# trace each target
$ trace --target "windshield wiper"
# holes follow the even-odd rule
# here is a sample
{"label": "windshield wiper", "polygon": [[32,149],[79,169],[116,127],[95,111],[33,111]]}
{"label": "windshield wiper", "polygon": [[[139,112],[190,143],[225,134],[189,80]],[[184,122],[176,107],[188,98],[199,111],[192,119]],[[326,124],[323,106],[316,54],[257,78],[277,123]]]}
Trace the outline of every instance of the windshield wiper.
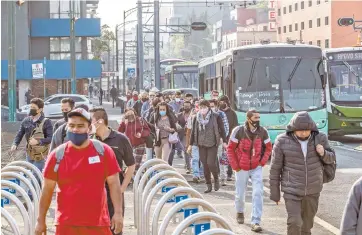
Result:
{"label": "windshield wiper", "polygon": [[290,83],[299,65],[302,59],[303,58],[299,58],[294,67],[292,72],[289,77],[287,81]]}
{"label": "windshield wiper", "polygon": [[251,86],[254,73],[256,65],[256,63],[257,59],[253,59],[253,61],[251,71],[248,82],[248,85],[246,91],[248,91],[248,88]]}
{"label": "windshield wiper", "polygon": [[359,81],[359,75],[347,61],[343,61],[344,65],[349,69],[349,71],[353,73],[358,79]]}

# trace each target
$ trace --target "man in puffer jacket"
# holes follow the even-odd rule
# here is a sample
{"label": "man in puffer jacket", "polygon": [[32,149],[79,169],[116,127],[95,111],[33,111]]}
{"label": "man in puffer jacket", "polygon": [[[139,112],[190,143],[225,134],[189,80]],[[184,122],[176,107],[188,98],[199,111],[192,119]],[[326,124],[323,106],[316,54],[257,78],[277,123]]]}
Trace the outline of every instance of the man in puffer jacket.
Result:
{"label": "man in puffer jacket", "polygon": [[311,230],[313,226],[314,218],[317,212],[320,193],[323,187],[323,164],[333,164],[336,160],[334,151],[330,148],[327,137],[325,134],[319,132],[315,123],[306,111],[295,113],[287,126],[286,132],[278,136],[274,144],[270,173],[270,199],[278,204],[280,200],[280,184],[283,195],[288,216],[287,223],[287,234],[292,235],[311,234]]}
{"label": "man in puffer jacket", "polygon": [[244,125],[238,126],[231,133],[227,150],[228,159],[231,167],[236,173],[235,187],[236,187],[235,203],[237,214],[237,221],[240,225],[244,223],[245,197],[245,193],[249,177],[251,178],[253,190],[252,195],[253,199],[252,208],[252,226],[251,230],[255,232],[263,231],[260,225],[263,207],[263,180],[262,169],[268,160],[271,153],[272,147],[270,139],[267,130],[259,125],[260,119],[260,114],[255,110],[249,110],[247,113],[247,120]]}

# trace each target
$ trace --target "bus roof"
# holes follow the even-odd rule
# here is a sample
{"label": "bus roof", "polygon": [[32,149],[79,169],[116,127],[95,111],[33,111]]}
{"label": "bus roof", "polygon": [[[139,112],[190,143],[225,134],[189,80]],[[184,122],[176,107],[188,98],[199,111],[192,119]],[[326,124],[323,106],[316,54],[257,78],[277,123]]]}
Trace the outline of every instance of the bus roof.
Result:
{"label": "bus roof", "polygon": [[345,52],[352,51],[362,51],[362,47],[344,47],[340,48],[335,48],[325,49],[324,52],[325,54],[328,53]]}
{"label": "bus roof", "polygon": [[165,73],[169,73],[169,72],[173,71],[173,68],[178,67],[184,67],[193,66],[197,67],[198,65],[197,63],[190,61],[186,61],[184,62],[180,62],[172,65],[168,65],[165,69]]}
{"label": "bus roof", "polygon": [[176,58],[170,58],[168,59],[160,60],[160,63],[171,62],[184,62],[187,60]]}

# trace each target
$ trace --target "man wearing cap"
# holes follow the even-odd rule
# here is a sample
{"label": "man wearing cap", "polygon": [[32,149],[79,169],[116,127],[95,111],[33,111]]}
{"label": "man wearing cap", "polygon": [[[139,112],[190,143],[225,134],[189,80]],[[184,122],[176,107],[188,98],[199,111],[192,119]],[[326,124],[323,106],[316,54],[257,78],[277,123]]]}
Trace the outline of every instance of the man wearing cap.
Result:
{"label": "man wearing cap", "polygon": [[127,103],[127,107],[129,108],[133,108],[134,104],[137,102],[139,97],[137,96],[139,95],[137,91],[133,91],[132,96],[132,97]]}
{"label": "man wearing cap", "polygon": [[[116,233],[120,233],[123,227],[122,204],[122,196],[119,178],[119,174],[121,170],[118,164],[114,153],[110,147],[97,141],[97,147],[101,146],[103,150],[102,156],[95,146],[96,142],[90,141],[88,135],[91,125],[91,116],[87,111],[81,108],[77,108],[68,114],[68,123],[67,136],[69,141],[57,148],[64,148],[64,152],[62,160],[57,159],[56,154],[59,156],[57,149],[49,154],[43,171],[44,179],[42,191],[39,206],[39,214],[35,230],[35,235],[42,235],[46,233],[46,215],[50,205],[55,187],[58,186],[57,195],[57,208],[55,213],[56,223],[56,235],[71,235],[75,234],[102,235],[112,235],[111,228]],[[105,187],[105,181],[108,184],[112,201],[115,211],[110,221],[107,205],[107,199]]]}

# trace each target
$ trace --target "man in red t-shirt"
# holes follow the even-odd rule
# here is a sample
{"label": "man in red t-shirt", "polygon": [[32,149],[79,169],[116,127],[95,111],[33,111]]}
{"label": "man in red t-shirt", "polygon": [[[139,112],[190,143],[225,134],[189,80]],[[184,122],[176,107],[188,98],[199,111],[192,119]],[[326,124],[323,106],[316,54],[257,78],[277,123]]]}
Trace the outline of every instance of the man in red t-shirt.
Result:
{"label": "man in red t-shirt", "polygon": [[[56,235],[112,235],[110,228],[116,233],[120,233],[123,227],[122,204],[122,196],[119,178],[120,169],[113,151],[109,146],[102,144],[105,152],[101,157],[88,137],[91,125],[91,118],[89,113],[81,108],[71,111],[68,115],[68,123],[67,136],[69,140],[65,145],[64,158],[59,162],[59,167],[56,173],[54,169],[57,160],[55,150],[50,153],[46,162],[44,170],[44,183],[40,200],[39,211],[39,215],[35,231],[35,235],[41,235],[46,234],[46,214],[49,208],[54,190],[58,184],[57,195],[56,224]],[[106,191],[105,189],[105,181],[109,186],[111,199],[114,206],[115,212],[110,222],[108,212]]]}

